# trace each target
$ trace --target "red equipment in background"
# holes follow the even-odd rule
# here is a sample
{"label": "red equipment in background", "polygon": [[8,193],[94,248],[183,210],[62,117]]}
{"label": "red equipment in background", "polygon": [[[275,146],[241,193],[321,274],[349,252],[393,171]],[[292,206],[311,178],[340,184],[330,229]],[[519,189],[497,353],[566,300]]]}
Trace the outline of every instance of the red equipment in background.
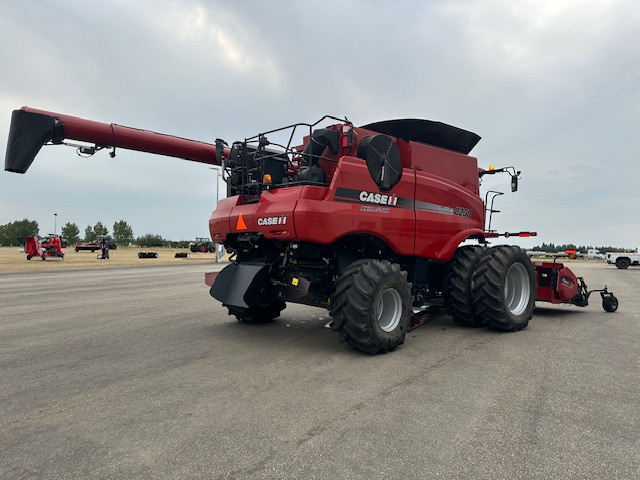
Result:
{"label": "red equipment in background", "polygon": [[[75,244],[75,252],[84,251],[91,251],[92,253],[103,248],[103,242],[79,242]],[[117,249],[117,245],[114,243],[109,243],[109,250],[113,250]]]}
{"label": "red equipment in background", "polygon": [[589,291],[583,277],[577,277],[569,268],[558,262],[554,258],[552,262],[534,262],[534,266],[536,273],[537,287],[536,291],[537,295],[537,301],[548,302],[554,304],[558,304],[569,303],[577,306],[584,307],[588,306],[588,301],[592,292],[600,292],[603,309],[608,312],[615,312],[618,307],[618,301],[612,292],[607,291],[607,285],[602,289],[596,289]]}
{"label": "red equipment in background", "polygon": [[53,235],[48,237],[40,244],[38,237],[25,237],[25,252],[27,255],[27,260],[30,260],[34,257],[40,257],[43,261],[48,257],[58,257],[62,259],[65,257],[62,248],[66,247],[59,236]]}

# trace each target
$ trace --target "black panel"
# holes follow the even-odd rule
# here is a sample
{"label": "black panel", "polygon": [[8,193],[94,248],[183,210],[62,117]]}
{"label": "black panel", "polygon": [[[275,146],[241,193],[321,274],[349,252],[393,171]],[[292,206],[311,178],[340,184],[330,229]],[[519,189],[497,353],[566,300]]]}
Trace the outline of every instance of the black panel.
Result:
{"label": "black panel", "polygon": [[329,146],[329,151],[334,155],[338,153],[339,149],[339,132],[331,129],[316,129],[311,134],[310,139],[303,152],[302,156],[304,165],[312,165],[317,164],[319,158],[322,154],[325,148]]}
{"label": "black panel", "polygon": [[25,173],[28,169],[43,145],[49,141],[55,141],[62,137],[62,123],[56,118],[46,115],[20,110],[13,110],[5,159],[5,170],[17,173]]}
{"label": "black panel", "polygon": [[361,128],[400,138],[406,141],[413,141],[427,144],[465,154],[469,153],[482,138],[476,134],[444,123],[418,119],[398,119],[378,122],[362,126]]}
{"label": "black panel", "polygon": [[260,291],[266,285],[268,274],[268,267],[263,264],[241,264],[231,263],[224,268],[217,276],[210,290],[210,295],[224,304],[246,308],[256,305]]}
{"label": "black panel", "polygon": [[358,143],[357,152],[358,157],[365,159],[371,176],[374,181],[382,191],[388,191],[399,182],[402,175],[402,168],[400,154],[398,147],[393,139],[385,135],[375,135],[362,138]]}

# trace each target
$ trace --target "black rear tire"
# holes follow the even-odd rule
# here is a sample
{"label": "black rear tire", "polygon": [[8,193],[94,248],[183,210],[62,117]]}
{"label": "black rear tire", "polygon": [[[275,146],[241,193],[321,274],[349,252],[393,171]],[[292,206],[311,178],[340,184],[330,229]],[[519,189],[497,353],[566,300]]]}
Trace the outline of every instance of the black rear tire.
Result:
{"label": "black rear tire", "polygon": [[444,304],[452,317],[454,322],[462,326],[472,327],[476,328],[484,325],[484,321],[476,314],[473,302],[472,288],[473,288],[473,277],[478,263],[482,255],[484,248],[478,245],[471,245],[459,247],[446,267],[443,286]]}
{"label": "black rear tire", "polygon": [[631,262],[630,259],[626,258],[627,257],[623,257],[621,258],[617,258],[615,264],[618,269],[626,269],[630,266]]}
{"label": "black rear tire", "polygon": [[263,305],[256,305],[248,308],[233,306],[226,306],[230,315],[234,315],[239,322],[250,324],[259,324],[269,322],[280,316],[281,311],[286,308],[286,304],[283,302],[277,301],[275,302]]}
{"label": "black rear tire", "polygon": [[497,246],[489,249],[484,253],[478,263],[474,277],[473,295],[474,305],[477,314],[486,324],[490,329],[508,332],[518,331],[526,327],[533,314],[536,296],[536,290],[535,271],[533,265],[523,249],[516,246]]}
{"label": "black rear tire", "polygon": [[392,351],[399,345],[403,344],[409,327],[412,300],[411,293],[411,284],[407,282],[407,272],[401,270],[400,266],[385,260],[358,260],[345,268],[336,283],[336,291],[331,298],[332,309],[330,313],[334,319],[332,329],[339,332],[341,340],[364,352],[376,354]]}

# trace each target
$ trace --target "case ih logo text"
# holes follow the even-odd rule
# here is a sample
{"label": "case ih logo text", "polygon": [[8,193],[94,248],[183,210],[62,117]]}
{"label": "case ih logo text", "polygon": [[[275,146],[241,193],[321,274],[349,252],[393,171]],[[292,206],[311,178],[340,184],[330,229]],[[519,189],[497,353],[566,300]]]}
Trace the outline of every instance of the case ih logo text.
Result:
{"label": "case ih logo text", "polygon": [[285,216],[277,216],[275,217],[266,217],[258,218],[257,223],[260,226],[285,225],[287,221],[287,217]]}
{"label": "case ih logo text", "polygon": [[361,191],[359,195],[360,201],[366,203],[372,203],[376,204],[385,205],[396,206],[398,198],[394,195],[388,195],[377,193],[373,193],[365,191]]}

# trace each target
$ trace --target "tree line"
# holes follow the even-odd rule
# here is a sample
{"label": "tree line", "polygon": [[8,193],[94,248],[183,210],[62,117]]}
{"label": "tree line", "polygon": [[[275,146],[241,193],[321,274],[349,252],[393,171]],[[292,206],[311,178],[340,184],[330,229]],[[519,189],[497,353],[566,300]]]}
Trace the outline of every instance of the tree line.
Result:
{"label": "tree line", "polygon": [[622,252],[635,251],[635,248],[629,249],[630,248],[625,248],[609,246],[598,246],[584,245],[566,244],[542,243],[542,245],[534,246],[531,250],[546,252],[548,253],[563,252],[570,249],[585,253],[589,250],[596,250],[598,253],[603,254],[607,252]]}
{"label": "tree line", "polygon": [[[80,242],[96,242],[106,238],[120,246],[125,246],[133,244],[142,247],[162,247],[185,248],[191,244],[189,240],[174,241],[165,239],[161,236],[156,234],[146,234],[138,237],[134,237],[133,229],[125,220],[119,220],[114,223],[111,232],[102,222],[98,222],[94,225],[88,225],[84,230],[84,236],[80,236],[80,229],[77,224],[69,222],[62,226],[60,236],[70,246]],[[5,225],[0,225],[0,246],[16,246],[21,245],[26,237],[40,236],[38,222],[26,219],[6,223]]]}

